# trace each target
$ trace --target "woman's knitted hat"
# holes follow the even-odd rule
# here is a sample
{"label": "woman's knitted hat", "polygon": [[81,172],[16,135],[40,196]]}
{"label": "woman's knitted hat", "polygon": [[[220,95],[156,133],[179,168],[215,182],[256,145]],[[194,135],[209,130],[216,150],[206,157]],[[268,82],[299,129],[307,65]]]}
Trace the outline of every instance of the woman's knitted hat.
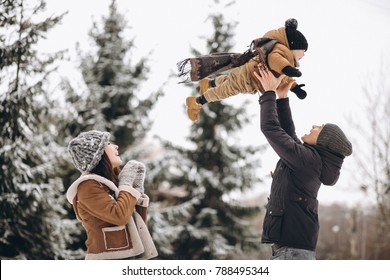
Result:
{"label": "woman's knitted hat", "polygon": [[317,145],[322,146],[335,153],[341,155],[345,157],[352,154],[352,145],[345,135],[343,131],[335,124],[327,123],[323,127],[317,138]]}
{"label": "woman's knitted hat", "polygon": [[292,18],[285,21],[285,30],[290,50],[303,50],[307,51],[308,47],[308,43],[305,37],[301,32],[297,30],[298,23],[296,19]]}
{"label": "woman's knitted hat", "polygon": [[68,146],[68,150],[72,158],[74,164],[77,169],[81,172],[89,172],[95,168],[100,161],[104,152],[105,146],[109,142],[110,134],[111,133],[94,130],[89,131],[80,133],[77,137],[71,140]]}

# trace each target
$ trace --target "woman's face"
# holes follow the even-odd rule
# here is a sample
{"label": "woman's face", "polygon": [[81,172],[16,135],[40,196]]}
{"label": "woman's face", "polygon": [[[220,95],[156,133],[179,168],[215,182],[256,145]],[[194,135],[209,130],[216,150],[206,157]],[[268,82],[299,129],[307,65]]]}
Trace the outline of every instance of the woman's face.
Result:
{"label": "woman's face", "polygon": [[110,161],[113,168],[121,167],[119,166],[122,164],[122,160],[120,159],[118,150],[118,146],[110,142],[108,142],[105,147],[105,152],[107,155]]}

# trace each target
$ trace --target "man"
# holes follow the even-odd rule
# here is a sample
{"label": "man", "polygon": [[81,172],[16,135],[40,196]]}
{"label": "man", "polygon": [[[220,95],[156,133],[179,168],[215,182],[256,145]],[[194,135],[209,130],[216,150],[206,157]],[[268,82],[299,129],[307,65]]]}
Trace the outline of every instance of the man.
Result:
{"label": "man", "polygon": [[276,78],[265,66],[259,65],[259,75],[254,73],[266,91],[260,96],[259,102],[261,109],[261,129],[268,142],[280,158],[274,171],[270,194],[263,225],[262,243],[273,243],[271,259],[316,259],[315,252],[319,230],[317,194],[321,184],[334,185],[339,177],[343,159],[352,154],[352,146],[341,129],[337,125],[329,123],[321,126],[314,125],[308,134],[303,135],[301,142],[296,135],[289,105],[288,92],[293,82],[280,85],[283,76]]}

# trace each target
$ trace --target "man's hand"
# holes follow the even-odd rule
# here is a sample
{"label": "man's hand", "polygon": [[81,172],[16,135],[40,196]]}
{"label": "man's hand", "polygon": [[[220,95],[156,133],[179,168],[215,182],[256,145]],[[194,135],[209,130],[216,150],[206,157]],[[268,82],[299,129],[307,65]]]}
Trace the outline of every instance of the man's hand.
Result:
{"label": "man's hand", "polygon": [[276,91],[276,93],[279,99],[287,98],[288,96],[289,91],[292,85],[294,84],[295,80],[286,78],[282,80]]}
{"label": "man's hand", "polygon": [[260,63],[257,66],[259,70],[259,75],[255,70],[254,72],[254,76],[259,80],[262,85],[265,92],[269,91],[273,91],[276,92],[276,90],[284,77],[284,75],[280,75],[277,79],[270,70],[264,65]]}

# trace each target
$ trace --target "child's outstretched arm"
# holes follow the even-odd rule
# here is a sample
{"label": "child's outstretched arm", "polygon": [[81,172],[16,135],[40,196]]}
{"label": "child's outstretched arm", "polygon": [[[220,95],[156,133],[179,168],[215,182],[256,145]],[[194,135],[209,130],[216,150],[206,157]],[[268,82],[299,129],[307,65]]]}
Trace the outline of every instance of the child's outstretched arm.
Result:
{"label": "child's outstretched arm", "polygon": [[275,71],[280,74],[284,74],[283,72],[283,68],[284,69],[288,66],[292,67],[293,66],[286,57],[284,52],[280,50],[274,49],[273,51],[269,53],[267,60],[269,67],[274,71]]}
{"label": "child's outstretched arm", "polygon": [[283,68],[282,71],[284,74],[290,77],[299,77],[303,74],[296,68],[291,66],[287,66]]}

